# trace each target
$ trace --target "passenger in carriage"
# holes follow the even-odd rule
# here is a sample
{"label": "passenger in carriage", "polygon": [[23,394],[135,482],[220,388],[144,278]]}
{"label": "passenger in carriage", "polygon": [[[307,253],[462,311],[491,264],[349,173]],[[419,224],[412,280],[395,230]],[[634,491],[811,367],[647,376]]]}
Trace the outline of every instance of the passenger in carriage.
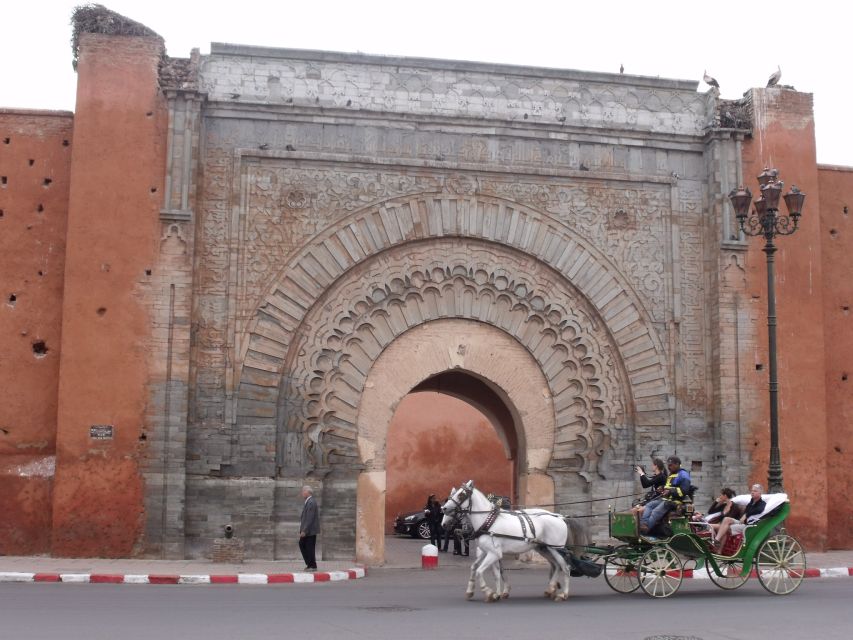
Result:
{"label": "passenger in carriage", "polygon": [[708,513],[704,515],[698,512],[694,514],[694,520],[702,521],[715,514],[719,514],[717,520],[706,525],[715,533],[719,529],[723,520],[727,517],[735,519],[739,519],[742,514],[742,507],[733,502],[735,494],[731,488],[726,487],[722,489],[718,498],[713,502],[709,508]]}
{"label": "passenger in carriage", "polygon": [[638,465],[635,468],[636,473],[640,476],[640,481],[643,488],[649,489],[645,495],[636,505],[632,507],[632,512],[637,513],[642,513],[645,504],[656,498],[663,489],[667,479],[667,474],[664,462],[659,458],[653,458],[652,463],[652,475],[646,473],[642,466]]}
{"label": "passenger in carriage", "polygon": [[762,498],[763,488],[761,484],[754,484],[751,488],[751,500],[744,510],[740,517],[727,517],[723,518],[715,534],[713,541],[713,549],[717,551],[721,550],[725,545],[726,540],[730,534],[742,534],[748,524],[750,519],[763,513],[766,507],[766,503]]}
{"label": "passenger in carriage", "polygon": [[681,460],[676,456],[671,456],[666,460],[669,474],[660,497],[654,499],[645,505],[640,521],[640,534],[645,535],[651,534],[668,513],[676,508],[689,498],[691,486],[691,481],[689,473],[681,467]]}

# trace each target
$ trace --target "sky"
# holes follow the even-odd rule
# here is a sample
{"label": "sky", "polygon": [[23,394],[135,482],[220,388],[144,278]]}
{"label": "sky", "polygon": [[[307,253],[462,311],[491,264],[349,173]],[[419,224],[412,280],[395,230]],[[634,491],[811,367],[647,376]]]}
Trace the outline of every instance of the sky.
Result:
{"label": "sky", "polygon": [[[153,29],[164,38],[169,56],[186,58],[194,47],[208,54],[210,42],[478,61],[616,73],[623,64],[627,74],[700,81],[697,91],[709,90],[701,80],[705,70],[720,82],[722,98],[737,99],[750,87],[763,86],[779,64],[783,83],[814,95],[818,163],[853,166],[853,127],[850,123],[852,84],[841,79],[851,59],[849,22],[837,8],[845,5],[818,0],[798,1],[711,3],[692,0],[601,1],[409,0],[246,0],[191,2],[176,0],[101,0],[104,5]],[[6,1],[0,12],[0,107],[74,110],[76,76],[72,68],[70,15],[80,0]]]}

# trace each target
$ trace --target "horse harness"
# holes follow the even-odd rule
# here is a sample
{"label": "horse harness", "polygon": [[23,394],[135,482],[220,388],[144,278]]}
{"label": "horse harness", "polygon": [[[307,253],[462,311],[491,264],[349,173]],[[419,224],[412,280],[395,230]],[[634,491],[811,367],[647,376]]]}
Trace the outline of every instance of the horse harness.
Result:
{"label": "horse harness", "polygon": [[[494,505],[481,526],[471,534],[471,539],[475,539],[483,535],[487,534],[493,537],[498,537],[519,540],[524,542],[548,546],[561,547],[561,545],[548,545],[536,539],[536,531],[531,515],[523,511],[514,511],[502,510],[498,505]],[[522,532],[521,536],[491,532],[490,530],[501,513],[505,513],[516,516],[519,520]],[[462,504],[471,499],[471,494],[466,488],[463,492],[461,503],[452,496],[448,499],[455,504],[455,510],[463,514],[480,513],[484,512],[475,512],[470,509],[463,509]],[[562,517],[557,514],[547,514],[556,517]],[[528,527],[530,531],[529,537],[527,533]]]}
{"label": "horse harness", "polygon": [[[485,522],[470,536],[474,539],[487,534],[493,537],[497,537],[517,540],[529,543],[547,546],[561,547],[561,545],[549,545],[536,539],[536,530],[533,520],[529,514],[523,511],[513,511],[503,510],[496,506],[488,513]],[[501,513],[518,517],[522,532],[522,536],[492,532],[490,530]],[[561,517],[557,514],[547,514],[556,517]]]}

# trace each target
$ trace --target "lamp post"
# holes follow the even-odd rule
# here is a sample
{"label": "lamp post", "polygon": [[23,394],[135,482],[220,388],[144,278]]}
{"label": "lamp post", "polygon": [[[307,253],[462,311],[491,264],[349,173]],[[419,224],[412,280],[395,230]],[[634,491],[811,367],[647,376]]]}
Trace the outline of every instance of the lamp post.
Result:
{"label": "lamp post", "polygon": [[790,235],[797,231],[805,196],[795,185],[784,197],[789,216],[779,215],[779,200],[784,184],[778,177],[779,173],[776,169],[766,169],[757,177],[760,185],[760,196],[754,203],[754,208],[750,216],[749,211],[752,195],[748,188],[741,187],[730,192],[729,197],[735,212],[741,231],[748,236],[763,236],[765,243],[763,250],[766,254],[768,302],[767,324],[768,328],[770,369],[769,375],[770,413],[770,458],[768,472],[768,490],[772,493],[783,492],[782,470],[778,439],[778,393],[776,337],[775,260],[774,255],[777,249],[774,240],[777,235]]}

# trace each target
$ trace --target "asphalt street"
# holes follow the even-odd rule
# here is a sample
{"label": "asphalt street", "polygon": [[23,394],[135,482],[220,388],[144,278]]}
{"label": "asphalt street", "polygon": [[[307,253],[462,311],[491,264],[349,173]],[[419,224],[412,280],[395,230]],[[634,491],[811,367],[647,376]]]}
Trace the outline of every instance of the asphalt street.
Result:
{"label": "asphalt street", "polygon": [[706,580],[685,580],[680,591],[669,599],[655,600],[639,592],[623,596],[610,590],[602,579],[574,578],[569,602],[555,603],[542,597],[546,570],[527,569],[508,572],[513,587],[510,599],[486,605],[480,597],[468,602],[463,595],[467,573],[457,567],[435,571],[376,569],[365,579],[349,582],[254,587],[245,585],[161,586],[34,584],[0,584],[0,638],[12,640],[180,638],[184,639],[353,638],[568,638],[630,640],[782,640],[818,637],[822,640],[850,639],[853,622],[853,579],[806,580],[797,592],[788,596],[769,595],[754,578],[736,592],[722,591]]}

